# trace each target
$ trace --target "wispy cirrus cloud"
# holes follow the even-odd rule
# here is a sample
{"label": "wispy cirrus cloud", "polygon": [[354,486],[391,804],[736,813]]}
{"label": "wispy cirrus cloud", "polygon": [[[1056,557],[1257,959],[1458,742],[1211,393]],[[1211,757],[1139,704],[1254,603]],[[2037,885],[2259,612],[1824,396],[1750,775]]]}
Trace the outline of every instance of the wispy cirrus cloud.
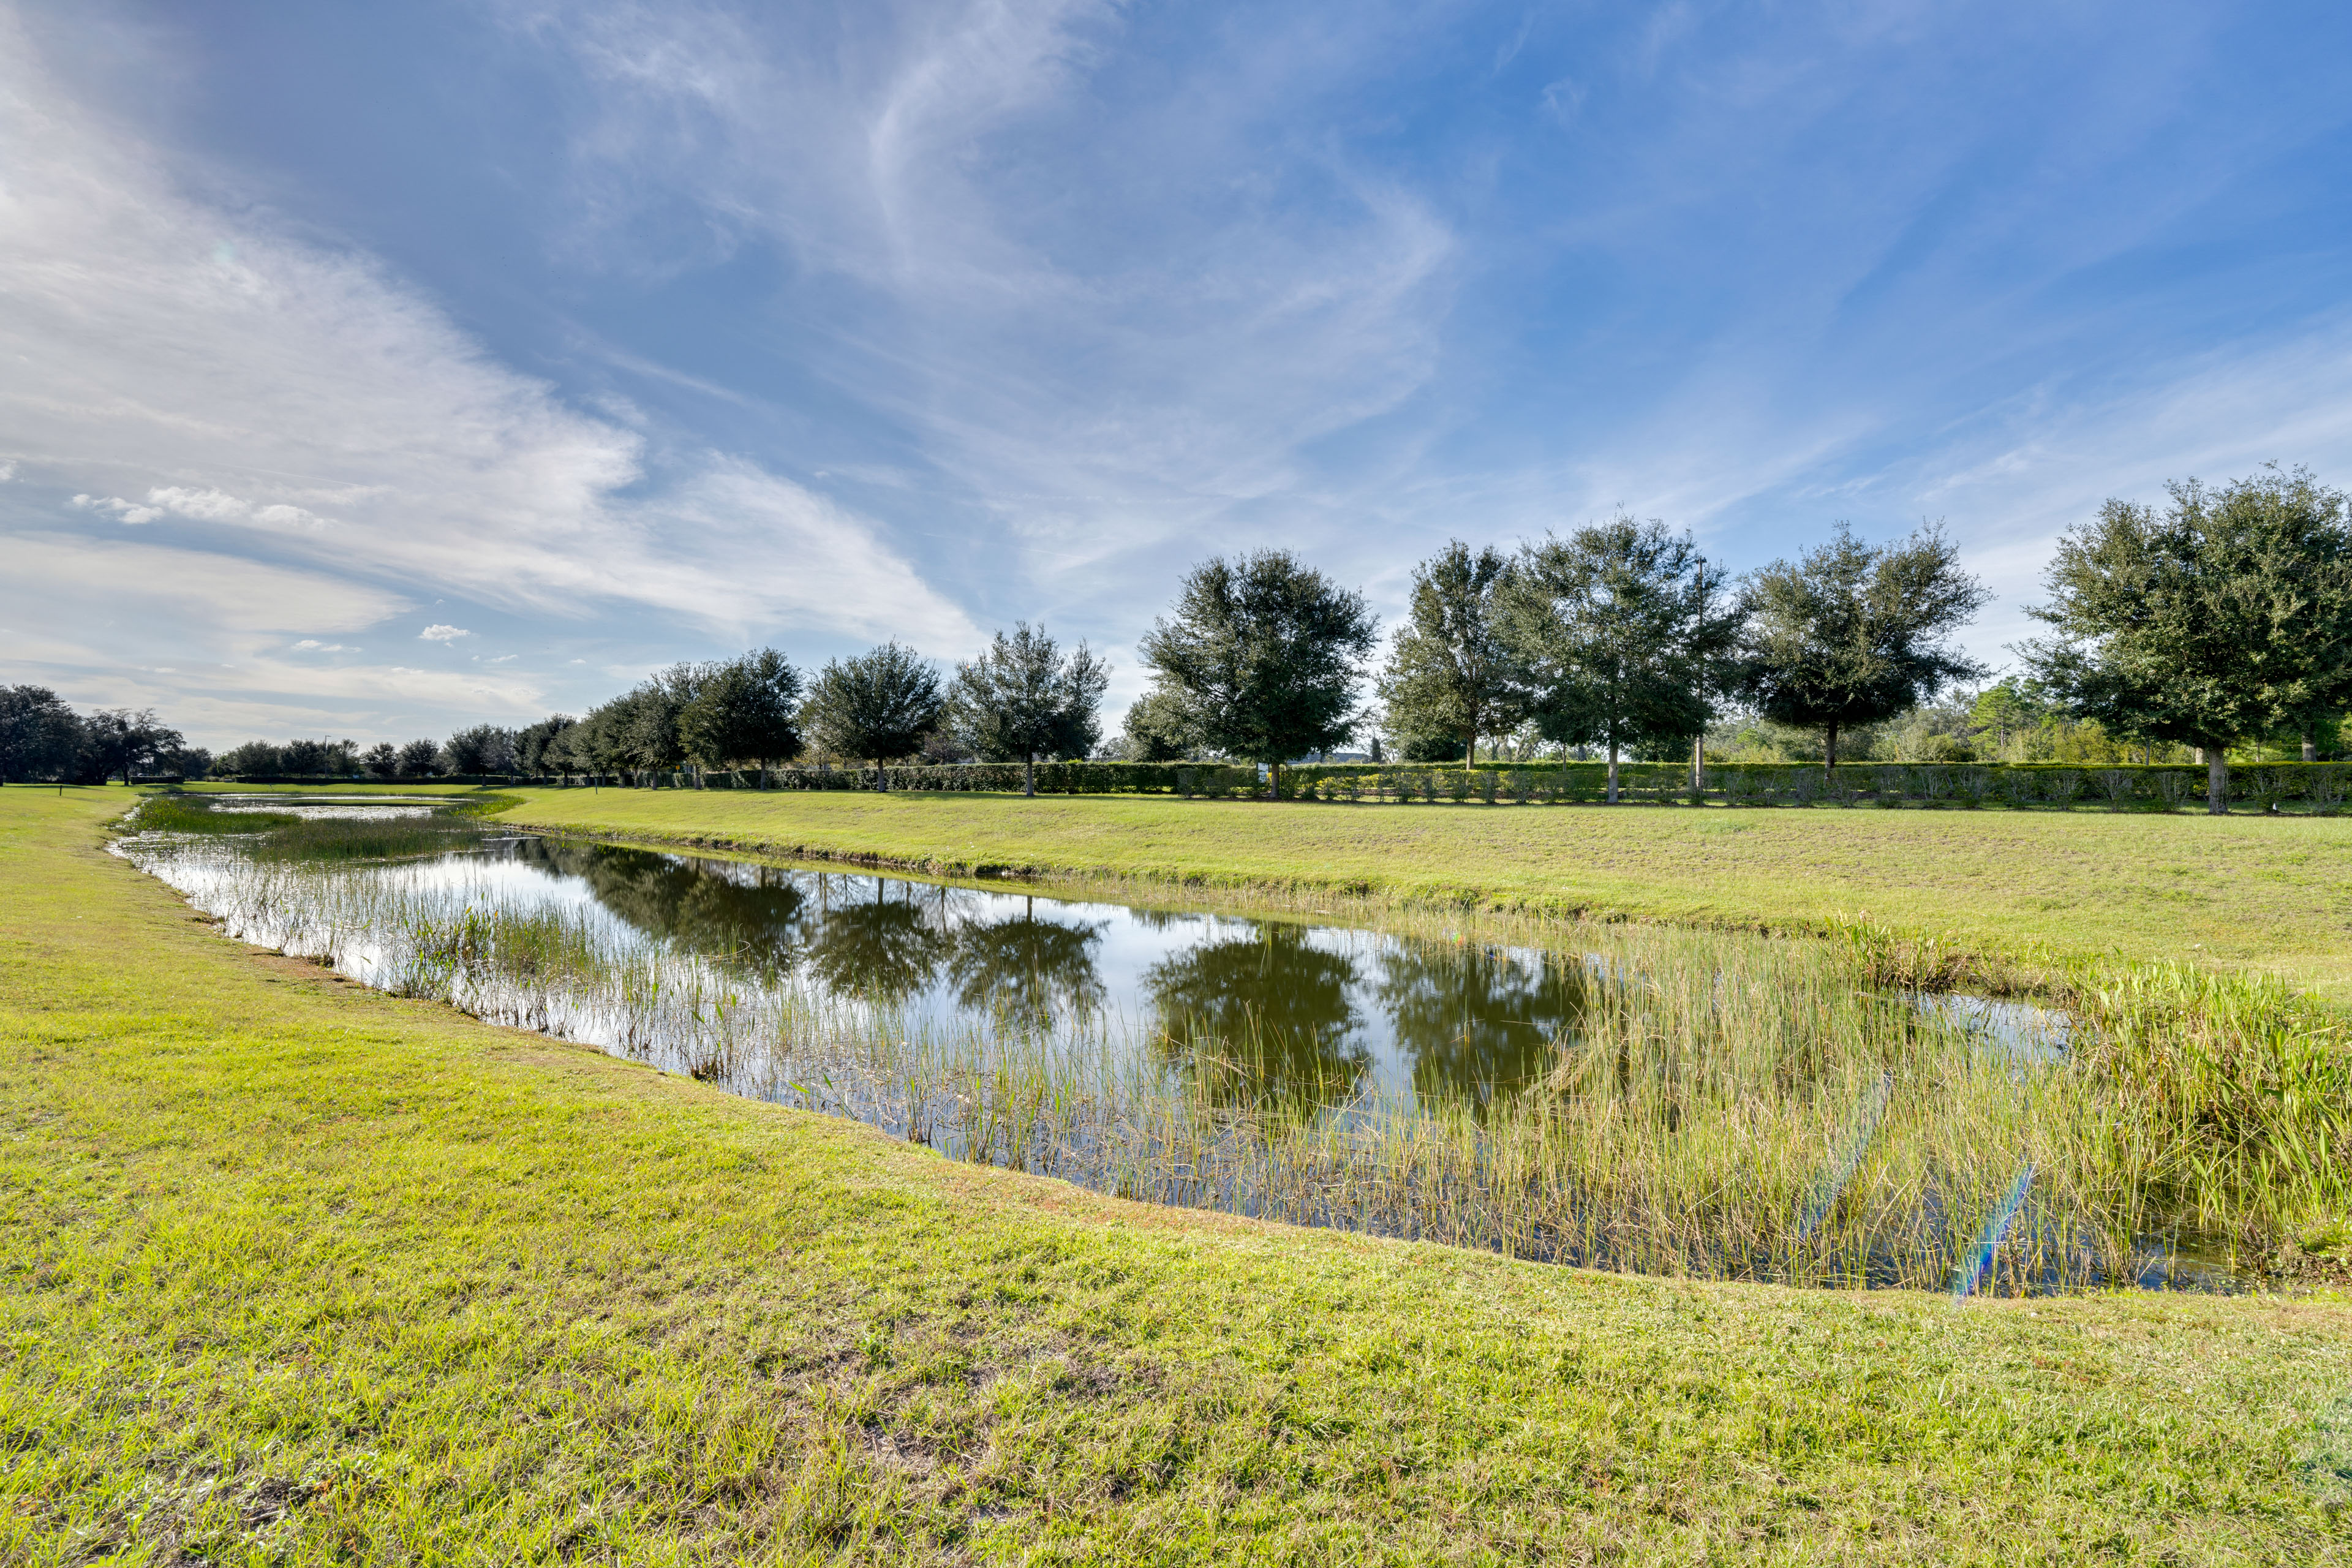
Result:
{"label": "wispy cirrus cloud", "polygon": [[[571,133],[583,224],[604,264],[690,274],[721,258],[778,247],[799,272],[785,310],[823,310],[791,340],[831,388],[903,431],[931,473],[907,482],[954,499],[1009,548],[974,569],[1030,605],[1121,605],[1114,647],[1147,620],[1180,567],[1211,551],[1278,540],[1314,553],[1394,609],[1412,563],[1448,533],[1506,539],[1629,507],[1697,528],[1737,566],[1786,552],[1843,515],[1879,535],[1943,514],[2012,604],[2032,591],[2011,541],[2048,537],[2083,487],[2057,482],[2037,500],[1948,489],[1927,477],[1984,458],[2020,385],[2036,385],[2085,437],[2134,452],[2137,412],[2224,374],[2210,353],[2250,366],[2312,329],[2299,321],[2232,323],[2151,279],[2208,207],[2306,131],[2277,105],[2244,105],[2211,135],[2179,140],[2221,41],[2212,16],[2154,16],[2121,40],[2093,14],[2039,13],[1997,29],[1893,3],[1772,20],[1682,5],[1568,20],[1512,6],[1212,6],[1177,32],[1153,6],[902,0],[829,15],[824,27],[746,6],[581,2],[506,6],[517,35],[572,59],[591,89]],[[2277,427],[2249,413],[2218,445],[2252,452]]]}
{"label": "wispy cirrus cloud", "polygon": [[[169,523],[180,556],[207,553],[215,567],[185,580],[219,584],[209,608],[177,594],[178,624],[237,625],[237,603],[268,577],[263,560],[355,584],[387,603],[422,588],[541,616],[583,617],[625,606],[732,637],[793,625],[850,637],[917,615],[950,644],[974,636],[965,614],[851,511],[743,458],[664,446],[610,415],[582,412],[542,382],[498,363],[425,299],[367,255],[294,237],[259,214],[192,197],[168,155],[45,71],[41,41],[16,14],[0,14],[0,141],[13,149],[0,216],[0,357],[37,373],[0,378],[0,415],[16,474],[0,519],[11,544],[75,511],[151,531]],[[12,570],[0,616],[11,626],[42,618],[18,604],[33,579]],[[0,653],[11,665],[53,658],[14,631],[0,635]],[[745,570],[747,559],[806,557],[798,571]],[[734,502],[724,517],[704,515],[714,493]],[[121,653],[135,654],[142,629],[124,627]]]}
{"label": "wispy cirrus cloud", "polygon": [[1167,74],[1112,112],[1128,19],[1121,8],[1087,0],[1014,8],[960,0],[919,0],[844,12],[826,30],[722,5],[513,5],[507,14],[537,43],[569,50],[598,90],[574,146],[600,253],[678,266],[655,217],[690,195],[715,245],[780,244],[842,298],[838,331],[817,334],[810,352],[828,382],[910,432],[925,460],[1009,539],[1027,572],[1045,578],[1163,541],[1238,530],[1234,510],[1313,484],[1304,448],[1397,407],[1432,374],[1454,282],[1455,235],[1427,196],[1328,137],[1296,140],[1291,116],[1380,27],[1355,23],[1282,37],[1201,35],[1200,48],[1154,62]]}

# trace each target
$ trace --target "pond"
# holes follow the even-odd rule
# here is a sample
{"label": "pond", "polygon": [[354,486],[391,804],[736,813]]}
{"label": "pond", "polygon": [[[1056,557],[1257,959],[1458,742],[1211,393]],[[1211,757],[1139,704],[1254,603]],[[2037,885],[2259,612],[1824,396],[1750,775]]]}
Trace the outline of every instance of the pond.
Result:
{"label": "pond", "polygon": [[2096,1086],[2071,1065],[2064,1018],[2017,1003],[1873,992],[1823,943],[1634,928],[1560,928],[1561,946],[1357,928],[1295,917],[1150,907],[533,837],[421,800],[214,796],[173,802],[119,847],[247,941],[321,958],[368,984],[618,1052],[749,1095],[856,1119],[941,1150],[1142,1198],[1622,1269],[1811,1283],[2036,1291],[2119,1285],[2229,1288],[2233,1282],[2117,1172],[2130,1155],[2101,1131]]}

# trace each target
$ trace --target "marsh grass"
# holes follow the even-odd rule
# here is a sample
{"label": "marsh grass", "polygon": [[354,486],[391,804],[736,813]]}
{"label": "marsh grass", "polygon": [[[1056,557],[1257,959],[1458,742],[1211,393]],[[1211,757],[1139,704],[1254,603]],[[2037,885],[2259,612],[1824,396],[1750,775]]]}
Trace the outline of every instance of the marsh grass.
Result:
{"label": "marsh grass", "polygon": [[373,821],[297,818],[289,826],[274,826],[250,847],[257,858],[309,864],[395,859],[442,854],[480,843],[481,828],[471,819],[436,811],[433,815]]}
{"label": "marsh grass", "polygon": [[252,837],[244,852],[258,859],[314,863],[394,859],[442,854],[478,843],[482,837],[481,816],[513,803],[513,797],[488,796],[402,815],[377,812],[362,816],[320,816],[293,812],[245,808],[221,809],[207,796],[164,794],[151,797],[138,808],[130,826],[139,831],[175,835]]}
{"label": "marsh grass", "polygon": [[2228,1227],[2292,1265],[2300,1255],[2341,1256],[2352,1250],[2352,1031],[2340,1015],[2317,1007],[2272,977],[2210,974],[2183,963],[2152,963],[2120,971],[2079,965],[2070,989],[2073,1006],[2084,1024],[2083,1055],[2116,1108],[2112,1134],[2116,1157],[2136,1184],[2194,1223]]}
{"label": "marsh grass", "polygon": [[[858,1120],[957,1157],[1070,1180],[1118,1195],[1651,1274],[1944,1289],[2026,1172],[2021,1212],[1993,1256],[1982,1288],[2013,1293],[2165,1279],[2180,1240],[2262,1263],[2339,1245],[2345,1205],[2343,1040],[2281,988],[2149,968],[2098,984],[2086,970],[2070,1037],[2010,1037],[1919,1000],[1971,974],[1956,951],[1853,921],[1827,942],[1626,926],[1580,930],[1591,1000],[1541,1085],[1487,1101],[1357,1097],[1306,1110],[1266,1094],[1246,1064],[1269,1058],[1268,1040],[1208,1038],[1095,1015],[1045,1028],[1011,1015],[929,1023],[877,1002],[823,993],[770,967],[668,948],[587,907],[512,906],[489,885],[351,877],[329,860],[196,852],[168,875],[244,939],[321,959],[394,994],[445,1001],[482,1017],[599,1046],[744,1093]],[[316,824],[380,847],[368,827]],[[1420,941],[1448,935],[1433,915]]]}
{"label": "marsh grass", "polygon": [[302,820],[295,814],[255,811],[218,812],[201,798],[167,794],[152,796],[137,807],[133,826],[141,831],[185,835],[247,835],[297,826]]}

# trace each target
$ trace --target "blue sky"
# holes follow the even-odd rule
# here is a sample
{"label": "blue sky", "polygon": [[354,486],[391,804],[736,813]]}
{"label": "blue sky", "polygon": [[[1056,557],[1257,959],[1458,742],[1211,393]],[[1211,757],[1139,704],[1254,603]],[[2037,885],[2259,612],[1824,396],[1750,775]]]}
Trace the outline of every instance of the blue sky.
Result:
{"label": "blue sky", "polygon": [[1735,571],[1801,549],[1842,519],[1877,539],[1941,518],[2000,597],[1969,638],[1989,661],[2022,634],[2053,537],[2112,495],[2156,499],[2168,478],[2226,479],[2277,460],[2352,485],[2352,12],[2319,5],[1095,4],[124,4],[81,0],[0,9],[0,679],[52,685],[79,704],[155,705],[205,743],[303,733],[392,740],[584,708],[659,665],[772,642],[806,665],[895,636],[947,662],[1019,618],[1110,655],[1114,711],[1143,686],[1131,648],[1187,566],[1211,553],[1280,543],[1364,591],[1392,625],[1414,563],[1451,536],[1507,542],[1627,510],[1687,528]]}

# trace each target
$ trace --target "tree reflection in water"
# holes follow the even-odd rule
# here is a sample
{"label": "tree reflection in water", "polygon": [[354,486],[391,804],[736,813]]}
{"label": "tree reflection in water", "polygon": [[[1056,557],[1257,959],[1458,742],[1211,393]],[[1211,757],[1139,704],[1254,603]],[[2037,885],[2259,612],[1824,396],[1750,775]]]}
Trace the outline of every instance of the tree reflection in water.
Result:
{"label": "tree reflection in water", "polygon": [[513,847],[516,858],[553,875],[574,877],[585,882],[598,904],[639,931],[692,953],[735,963],[772,979],[791,970],[803,937],[808,900],[790,873],[777,868],[732,863],[704,864],[653,851],[528,837]]}
{"label": "tree reflection in water", "polygon": [[1107,922],[1068,923],[1035,918],[1034,898],[1029,898],[1023,912],[994,921],[965,922],[957,931],[950,969],[960,1005],[1032,1032],[1048,1032],[1056,1021],[1088,1016],[1101,1009],[1104,988],[1096,969],[1094,952]]}
{"label": "tree reflection in water", "polygon": [[1559,1044],[1579,1027],[1592,1002],[1590,973],[1577,959],[1537,953],[1519,959],[1499,950],[1459,947],[1396,950],[1382,953],[1375,994],[1391,1020],[1395,1039],[1412,1057],[1414,1094],[1426,1100],[1462,1100],[1482,1113],[1507,1094],[1545,1075],[1556,1062]]}
{"label": "tree reflection in water", "polygon": [[[635,928],[672,946],[779,981],[799,968],[835,994],[898,1005],[945,975],[961,1007],[1024,1031],[1048,1031],[1099,1014],[1107,1003],[1097,956],[1109,921],[1082,920],[1051,900],[1042,919],[1032,898],[1013,911],[1008,899],[891,879],[694,859],[648,850],[531,838],[514,846],[515,857],[550,874],[582,879],[600,904]],[[1372,1062],[1354,995],[1356,959],[1313,944],[1310,928],[1281,922],[1253,923],[1244,936],[1200,930],[1199,917],[1134,909],[1129,922],[1178,942],[1199,930],[1202,945],[1171,952],[1142,973],[1142,1002],[1156,1013],[1162,1050],[1198,1073],[1217,1101],[1301,1119],[1357,1093]],[[1547,1072],[1591,1005],[1591,973],[1575,959],[1465,948],[1383,944],[1364,999],[1388,1018],[1399,1048],[1411,1058],[1414,1093],[1428,1100],[1464,1099],[1479,1110]]]}
{"label": "tree reflection in water", "polygon": [[[895,1005],[929,985],[954,947],[936,901],[927,910],[917,884],[874,880],[870,897],[835,901],[835,888],[820,873],[818,924],[808,951],[810,971],[829,991]],[[845,893],[855,882],[844,877],[840,891]]]}
{"label": "tree reflection in water", "polygon": [[1222,1104],[1256,1109],[1286,1120],[1303,1120],[1353,1095],[1371,1063],[1370,1054],[1356,1036],[1360,1022],[1349,993],[1356,973],[1351,957],[1313,947],[1304,928],[1268,922],[1244,937],[1209,942],[1159,962],[1145,973],[1142,984],[1156,1010],[1162,1049],[1201,1076],[1210,1095]]}

